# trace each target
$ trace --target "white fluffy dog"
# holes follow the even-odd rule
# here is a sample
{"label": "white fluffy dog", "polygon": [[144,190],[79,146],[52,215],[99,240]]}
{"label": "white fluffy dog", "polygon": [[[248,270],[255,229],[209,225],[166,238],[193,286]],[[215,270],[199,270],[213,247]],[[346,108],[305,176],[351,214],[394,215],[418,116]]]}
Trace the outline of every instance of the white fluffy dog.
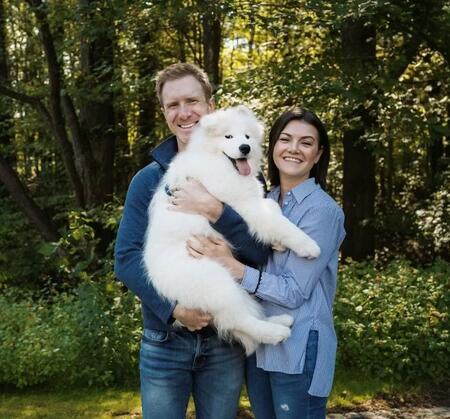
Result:
{"label": "white fluffy dog", "polygon": [[316,243],[286,218],[282,214],[276,202],[264,198],[262,186],[256,177],[260,167],[263,126],[246,106],[238,106],[206,115],[199,122],[185,151],[179,153],[172,162],[152,200],[149,210],[150,221],[144,249],[144,261],[150,280],[161,295],[187,308],[195,308],[211,313],[220,336],[238,338],[249,355],[259,343],[276,344],[288,338],[293,319],[288,315],[265,318],[260,305],[235,282],[228,270],[217,262],[206,258],[197,259],[190,256],[186,248],[186,241],[194,234],[222,238],[210,225],[207,219],[202,216],[168,210],[170,197],[167,191],[182,183],[189,176],[202,183],[211,194],[237,211],[248,225],[250,232],[263,242],[268,244],[275,243],[291,249],[302,257],[315,258],[321,253]]}

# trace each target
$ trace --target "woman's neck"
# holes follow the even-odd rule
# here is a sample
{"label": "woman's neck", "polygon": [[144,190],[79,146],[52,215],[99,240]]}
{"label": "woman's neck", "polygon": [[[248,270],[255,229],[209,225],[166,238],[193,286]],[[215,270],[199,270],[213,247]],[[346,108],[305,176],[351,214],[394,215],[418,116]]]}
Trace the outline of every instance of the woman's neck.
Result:
{"label": "woman's neck", "polygon": [[289,178],[281,176],[280,177],[280,196],[279,200],[281,204],[284,200],[285,194],[289,191],[293,189],[297,186],[302,183],[308,179],[306,177],[301,179],[297,178]]}

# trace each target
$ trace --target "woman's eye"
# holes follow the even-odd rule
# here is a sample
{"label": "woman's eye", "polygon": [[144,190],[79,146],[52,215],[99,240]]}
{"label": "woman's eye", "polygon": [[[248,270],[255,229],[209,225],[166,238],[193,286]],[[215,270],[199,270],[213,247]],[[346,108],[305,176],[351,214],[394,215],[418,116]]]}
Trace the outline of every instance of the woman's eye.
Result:
{"label": "woman's eye", "polygon": [[227,139],[231,139],[234,137],[231,135],[225,135],[225,138]]}

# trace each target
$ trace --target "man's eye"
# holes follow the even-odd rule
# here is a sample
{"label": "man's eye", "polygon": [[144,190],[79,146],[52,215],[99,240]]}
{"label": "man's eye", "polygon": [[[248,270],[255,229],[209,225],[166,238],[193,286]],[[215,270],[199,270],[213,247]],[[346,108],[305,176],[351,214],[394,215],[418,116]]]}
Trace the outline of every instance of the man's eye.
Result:
{"label": "man's eye", "polygon": [[225,135],[225,138],[227,139],[231,139],[234,137],[231,135]]}

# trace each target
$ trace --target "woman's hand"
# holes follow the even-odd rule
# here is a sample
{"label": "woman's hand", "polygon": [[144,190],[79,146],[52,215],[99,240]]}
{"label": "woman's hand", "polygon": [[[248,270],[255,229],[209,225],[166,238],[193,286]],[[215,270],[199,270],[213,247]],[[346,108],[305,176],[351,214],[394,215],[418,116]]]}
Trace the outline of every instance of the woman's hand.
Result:
{"label": "woman's hand", "polygon": [[202,215],[206,217],[210,222],[214,223],[221,217],[223,210],[223,203],[210,194],[206,188],[198,181],[192,178],[188,178],[185,182],[176,187],[171,190],[172,195],[170,201],[169,210]]}
{"label": "woman's hand", "polygon": [[200,235],[193,235],[187,242],[187,249],[190,255],[196,258],[208,257],[217,261],[227,268],[235,279],[239,282],[242,280],[245,272],[245,265],[239,262],[233,255],[231,249],[227,243],[223,240]]}

